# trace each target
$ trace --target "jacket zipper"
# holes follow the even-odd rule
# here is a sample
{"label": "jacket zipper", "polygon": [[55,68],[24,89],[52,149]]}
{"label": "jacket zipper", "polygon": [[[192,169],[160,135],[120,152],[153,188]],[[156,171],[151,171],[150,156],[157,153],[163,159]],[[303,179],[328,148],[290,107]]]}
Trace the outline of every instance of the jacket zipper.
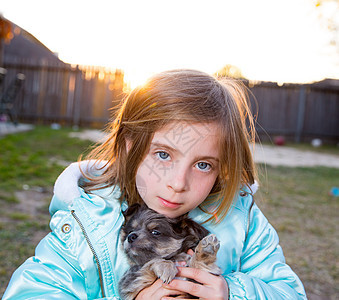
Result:
{"label": "jacket zipper", "polygon": [[105,297],[105,293],[104,288],[102,270],[101,265],[99,261],[98,256],[94,248],[92,243],[89,238],[85,229],[81,221],[76,214],[74,210],[72,210],[71,213],[72,215],[79,225],[90,248],[92,253],[94,256],[98,270],[99,276],[100,284],[102,295],[102,297]]}

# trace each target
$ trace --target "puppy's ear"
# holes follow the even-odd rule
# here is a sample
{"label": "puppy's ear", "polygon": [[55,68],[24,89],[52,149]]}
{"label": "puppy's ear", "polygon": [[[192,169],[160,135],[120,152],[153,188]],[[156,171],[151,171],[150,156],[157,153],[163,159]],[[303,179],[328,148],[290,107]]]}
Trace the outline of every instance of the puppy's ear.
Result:
{"label": "puppy's ear", "polygon": [[187,218],[183,220],[183,226],[185,226],[188,230],[189,234],[190,234],[196,237],[200,240],[202,239],[209,234],[209,231],[201,225],[194,221],[188,218]]}
{"label": "puppy's ear", "polygon": [[134,204],[130,206],[124,211],[123,212],[124,218],[125,216],[125,223],[127,223],[130,218],[140,209],[141,205],[137,203]]}
{"label": "puppy's ear", "polygon": [[197,245],[201,239],[202,239],[209,234],[209,231],[203,227],[203,226],[192,220],[186,215],[183,216],[178,218],[177,218],[174,226],[175,228],[176,233],[183,237],[184,239],[181,251],[186,252],[190,249],[194,250]]}

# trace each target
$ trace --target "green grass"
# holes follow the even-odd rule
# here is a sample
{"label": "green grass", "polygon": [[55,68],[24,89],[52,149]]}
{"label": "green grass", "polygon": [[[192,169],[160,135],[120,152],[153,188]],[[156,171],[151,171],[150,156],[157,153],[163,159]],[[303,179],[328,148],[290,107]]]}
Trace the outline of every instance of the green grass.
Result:
{"label": "green grass", "polygon": [[313,168],[270,167],[262,168],[264,175],[261,179],[261,187],[257,196],[257,202],[270,222],[278,232],[287,262],[300,277],[304,284],[307,292],[318,294],[327,299],[334,299],[338,293],[339,279],[339,271],[336,264],[339,258],[338,252],[339,240],[338,222],[339,200],[329,194],[331,187],[339,185],[339,169],[321,167]]}
{"label": "green grass", "polygon": [[90,143],[79,139],[71,138],[68,136],[72,129],[66,128],[58,130],[53,130],[48,127],[39,126],[32,131],[7,136],[0,139],[1,146],[0,161],[0,195],[6,202],[16,202],[14,192],[22,189],[23,184],[30,186],[38,186],[43,188],[52,186],[55,180],[65,166],[58,164],[58,160],[69,161],[76,161],[79,155],[87,150]]}
{"label": "green grass", "polygon": [[[339,186],[339,169],[321,167],[311,168],[268,167],[261,166],[261,186],[256,196],[256,201],[270,222],[277,229],[287,261],[303,282],[306,288],[307,292],[320,295],[324,299],[336,299],[339,283],[338,263],[339,234],[337,222],[338,218],[339,198],[334,198],[328,194],[332,186]],[[52,192],[54,181],[64,168],[60,161],[76,161],[79,155],[87,151],[91,142],[68,137],[70,129],[52,130],[48,127],[39,126],[33,131],[0,138],[0,245],[0,299],[13,271],[29,257],[34,255],[34,250],[39,240],[49,232],[49,219],[48,206]],[[24,209],[18,198],[18,192],[40,201],[42,205],[36,208],[34,216]],[[29,190],[24,192],[23,185]],[[325,154],[333,151],[324,150]]]}
{"label": "green grass", "polygon": [[23,221],[31,219],[31,215],[29,214],[18,212],[14,212],[7,215],[13,220],[18,220]]}
{"label": "green grass", "polygon": [[[76,161],[81,153],[86,153],[92,142],[69,137],[70,128],[63,128],[59,130],[54,130],[44,126],[37,126],[33,131],[0,137],[0,222],[0,299],[12,273],[26,259],[34,254],[34,250],[39,240],[49,232],[49,219],[48,204],[51,198],[53,185],[57,177],[65,167],[61,162],[67,161],[71,162]],[[44,202],[38,208],[34,209],[35,214],[31,215],[27,205],[35,200]],[[18,191],[36,199],[24,199],[28,202],[21,204],[17,196]]]}

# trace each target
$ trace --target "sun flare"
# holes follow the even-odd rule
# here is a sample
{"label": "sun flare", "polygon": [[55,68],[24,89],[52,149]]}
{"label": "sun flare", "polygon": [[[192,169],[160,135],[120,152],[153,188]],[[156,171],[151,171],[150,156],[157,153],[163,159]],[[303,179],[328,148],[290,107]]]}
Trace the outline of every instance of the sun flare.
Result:
{"label": "sun flare", "polygon": [[[212,74],[228,64],[238,67],[244,76],[251,80],[258,80],[288,82],[306,82],[320,80],[326,77],[339,78],[339,50],[330,46],[331,34],[325,24],[319,21],[319,6],[314,1],[304,0],[297,1],[291,0],[226,1],[216,0],[207,3],[203,0],[171,1],[170,5],[154,0],[109,1],[105,0],[99,5],[93,6],[91,1],[72,1],[60,0],[51,13],[43,0],[36,0],[34,7],[29,1],[19,0],[2,2],[1,12],[4,16],[31,33],[66,62],[72,64],[101,66],[120,69],[124,71],[126,82],[132,88],[144,83],[149,76],[160,71],[177,68],[188,68],[197,69]],[[84,26],[83,17],[91,17],[91,23]],[[64,16],[64,21],[60,22],[60,15]],[[101,24],[96,26],[90,24]]]}

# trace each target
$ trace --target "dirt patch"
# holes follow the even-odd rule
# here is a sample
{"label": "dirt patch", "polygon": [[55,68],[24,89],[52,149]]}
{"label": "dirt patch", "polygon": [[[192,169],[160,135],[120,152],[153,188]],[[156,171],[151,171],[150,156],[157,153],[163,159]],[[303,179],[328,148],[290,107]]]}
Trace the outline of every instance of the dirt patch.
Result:
{"label": "dirt patch", "polygon": [[83,140],[87,140],[95,142],[100,142],[104,141],[107,136],[107,134],[101,131],[97,130],[84,130],[80,132],[72,132],[68,135],[73,138],[75,137]]}
{"label": "dirt patch", "polygon": [[263,163],[274,166],[304,167],[309,167],[322,166],[334,168],[339,168],[339,154],[335,155],[320,153],[309,151],[303,151],[295,149],[290,147],[280,146],[264,146],[257,145],[254,152],[254,157],[255,161],[259,163]]}
{"label": "dirt patch", "polygon": [[30,124],[20,124],[14,125],[13,123],[5,122],[0,122],[0,136],[4,136],[10,134],[21,132],[25,132],[34,129],[34,126]]}
{"label": "dirt patch", "polygon": [[12,222],[18,219],[28,219],[37,217],[42,214],[45,214],[48,209],[48,204],[50,201],[52,194],[52,189],[47,190],[43,189],[39,190],[39,189],[35,190],[31,189],[32,190],[23,190],[15,192],[15,196],[18,201],[17,203],[8,203],[4,202],[2,205],[2,209],[7,213],[0,215],[0,221],[8,222]]}
{"label": "dirt patch", "polygon": [[49,202],[51,193],[45,190],[39,191],[32,190],[28,190],[26,191],[19,191],[15,192],[15,195],[19,202],[18,204],[14,205],[13,209],[18,212],[20,212],[28,214],[31,216],[37,216],[46,205],[47,199],[47,197]]}

